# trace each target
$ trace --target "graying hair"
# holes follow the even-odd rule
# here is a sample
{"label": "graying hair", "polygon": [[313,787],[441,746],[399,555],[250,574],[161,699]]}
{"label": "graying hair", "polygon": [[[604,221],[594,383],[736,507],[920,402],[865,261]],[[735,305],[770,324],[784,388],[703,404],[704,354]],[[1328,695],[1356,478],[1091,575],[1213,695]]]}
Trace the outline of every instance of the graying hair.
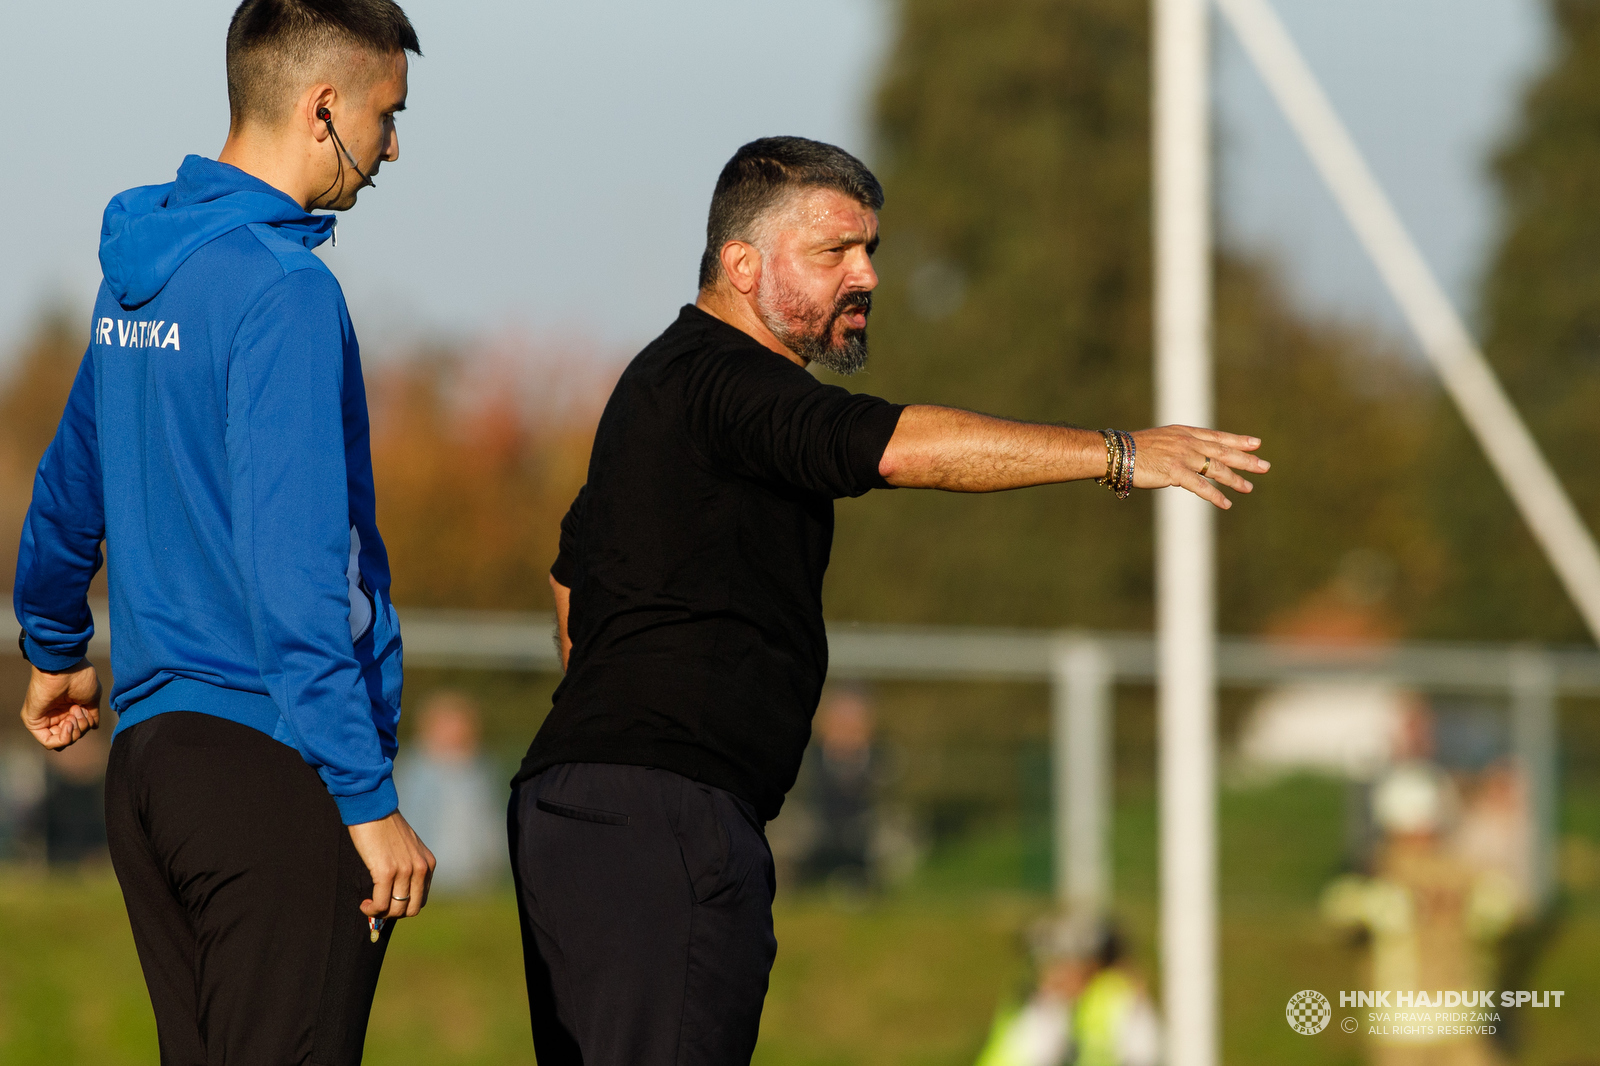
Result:
{"label": "graying hair", "polygon": [[699,287],[703,292],[714,286],[721,273],[720,252],[728,241],[739,240],[758,243],[763,222],[796,191],[813,187],[840,191],[875,212],[883,206],[884,194],[880,182],[860,160],[836,146],[800,137],[782,136],[757,139],[741,147],[723,168],[712,197],[707,226],[707,240],[699,268]]}

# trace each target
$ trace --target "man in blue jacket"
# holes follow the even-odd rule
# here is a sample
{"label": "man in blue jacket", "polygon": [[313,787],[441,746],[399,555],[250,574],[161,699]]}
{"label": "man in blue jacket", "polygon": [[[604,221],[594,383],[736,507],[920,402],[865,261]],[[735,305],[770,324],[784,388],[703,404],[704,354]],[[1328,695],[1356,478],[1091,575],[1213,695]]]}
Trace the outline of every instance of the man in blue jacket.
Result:
{"label": "man in blue jacket", "polygon": [[173,183],[122,192],[105,211],[100,251],[103,275],[84,359],[57,434],[40,464],[22,539],[14,595],[23,652],[34,667],[21,716],[41,744],[59,751],[99,724],[100,682],[84,656],[95,625],[85,599],[106,543],[114,649],[111,706],[119,716],[105,790],[110,847],[157,1019],[163,1063],[358,1063],[390,919],[417,914],[426,897],[434,859],[400,814],[391,775],[401,691],[401,646],[384,547],[375,524],[367,413],[357,343],[338,282],[312,251],[331,235],[333,218],[312,209],[348,210],[383,162],[399,158],[394,116],[405,106],[408,52],[419,52],[415,31],[393,0],[244,0],[226,39],[231,129],[217,161],[189,155]]}

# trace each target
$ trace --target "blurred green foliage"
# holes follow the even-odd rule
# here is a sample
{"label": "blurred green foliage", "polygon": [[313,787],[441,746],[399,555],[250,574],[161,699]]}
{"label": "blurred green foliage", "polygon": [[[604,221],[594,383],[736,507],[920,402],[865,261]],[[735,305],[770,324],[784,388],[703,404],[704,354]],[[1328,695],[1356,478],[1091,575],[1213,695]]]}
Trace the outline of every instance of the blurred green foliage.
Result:
{"label": "blurred green foliage", "polygon": [[[1554,30],[1553,61],[1525,90],[1514,132],[1495,157],[1492,171],[1501,193],[1502,231],[1482,289],[1479,332],[1489,358],[1591,530],[1600,525],[1600,470],[1594,459],[1600,447],[1600,219],[1600,4],[1590,0],[1549,0]],[[1441,405],[1432,427],[1424,494],[1444,548],[1440,592],[1420,627],[1427,633],[1515,639],[1587,640],[1585,628],[1455,412]]]}
{"label": "blurred green foliage", "polygon": [[23,343],[14,351],[11,371],[0,379],[0,582],[10,589],[22,526],[38,461],[54,435],[87,340],[87,321],[75,318],[59,307],[46,308]]}
{"label": "blurred green foliage", "polygon": [[[1138,428],[1152,421],[1150,166],[1148,5],[1108,0],[907,0],[878,102],[876,163],[887,190],[872,367],[850,385],[904,402],[938,402],[1022,418]],[[1233,632],[1254,632],[1336,580],[1349,557],[1379,560],[1386,607],[1401,627],[1425,610],[1437,590],[1439,544],[1417,498],[1418,464],[1435,390],[1402,353],[1355,329],[1312,321],[1289,305],[1266,265],[1226,251],[1217,256],[1218,418],[1223,427],[1261,436],[1276,467],[1234,511],[1220,517],[1222,625]],[[1120,502],[1096,486],[1081,484],[971,498],[901,491],[842,503],[826,605],[835,618],[1148,629],[1153,606],[1149,497]]]}

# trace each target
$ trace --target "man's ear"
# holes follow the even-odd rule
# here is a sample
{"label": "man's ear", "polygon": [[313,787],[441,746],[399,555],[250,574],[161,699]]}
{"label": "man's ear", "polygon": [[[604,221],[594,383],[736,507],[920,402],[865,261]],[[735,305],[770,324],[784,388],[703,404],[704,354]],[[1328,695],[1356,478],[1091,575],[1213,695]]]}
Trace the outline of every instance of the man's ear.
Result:
{"label": "man's ear", "polygon": [[753,245],[742,241],[728,241],[721,249],[720,257],[723,270],[731,285],[742,295],[750,295],[758,285],[762,265],[761,254]]}
{"label": "man's ear", "polygon": [[338,101],[338,91],[331,85],[324,83],[312,87],[302,99],[300,118],[308,123],[311,134],[318,143],[328,140],[329,135],[328,124],[318,117],[320,108],[328,108],[331,113]]}

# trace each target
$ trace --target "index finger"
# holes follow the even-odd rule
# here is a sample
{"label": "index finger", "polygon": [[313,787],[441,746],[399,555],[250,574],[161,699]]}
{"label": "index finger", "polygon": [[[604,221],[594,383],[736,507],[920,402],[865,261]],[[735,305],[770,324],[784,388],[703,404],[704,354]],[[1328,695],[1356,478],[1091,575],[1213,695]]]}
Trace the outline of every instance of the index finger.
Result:
{"label": "index finger", "polygon": [[70,746],[81,738],[82,732],[76,719],[69,719],[51,725],[46,732],[48,739],[42,741],[47,749],[54,751],[61,751]]}
{"label": "index finger", "polygon": [[1259,448],[1262,442],[1259,438],[1200,427],[1184,427],[1191,435],[1198,439],[1216,443],[1244,451],[1253,451]]}
{"label": "index finger", "polygon": [[388,917],[392,906],[392,897],[393,879],[392,875],[383,875],[374,878],[371,898],[362,904],[361,910],[370,917]]}
{"label": "index finger", "polygon": [[1200,449],[1203,454],[1227,467],[1247,470],[1260,474],[1268,472],[1272,465],[1261,457],[1230,447],[1209,444],[1204,448]]}

